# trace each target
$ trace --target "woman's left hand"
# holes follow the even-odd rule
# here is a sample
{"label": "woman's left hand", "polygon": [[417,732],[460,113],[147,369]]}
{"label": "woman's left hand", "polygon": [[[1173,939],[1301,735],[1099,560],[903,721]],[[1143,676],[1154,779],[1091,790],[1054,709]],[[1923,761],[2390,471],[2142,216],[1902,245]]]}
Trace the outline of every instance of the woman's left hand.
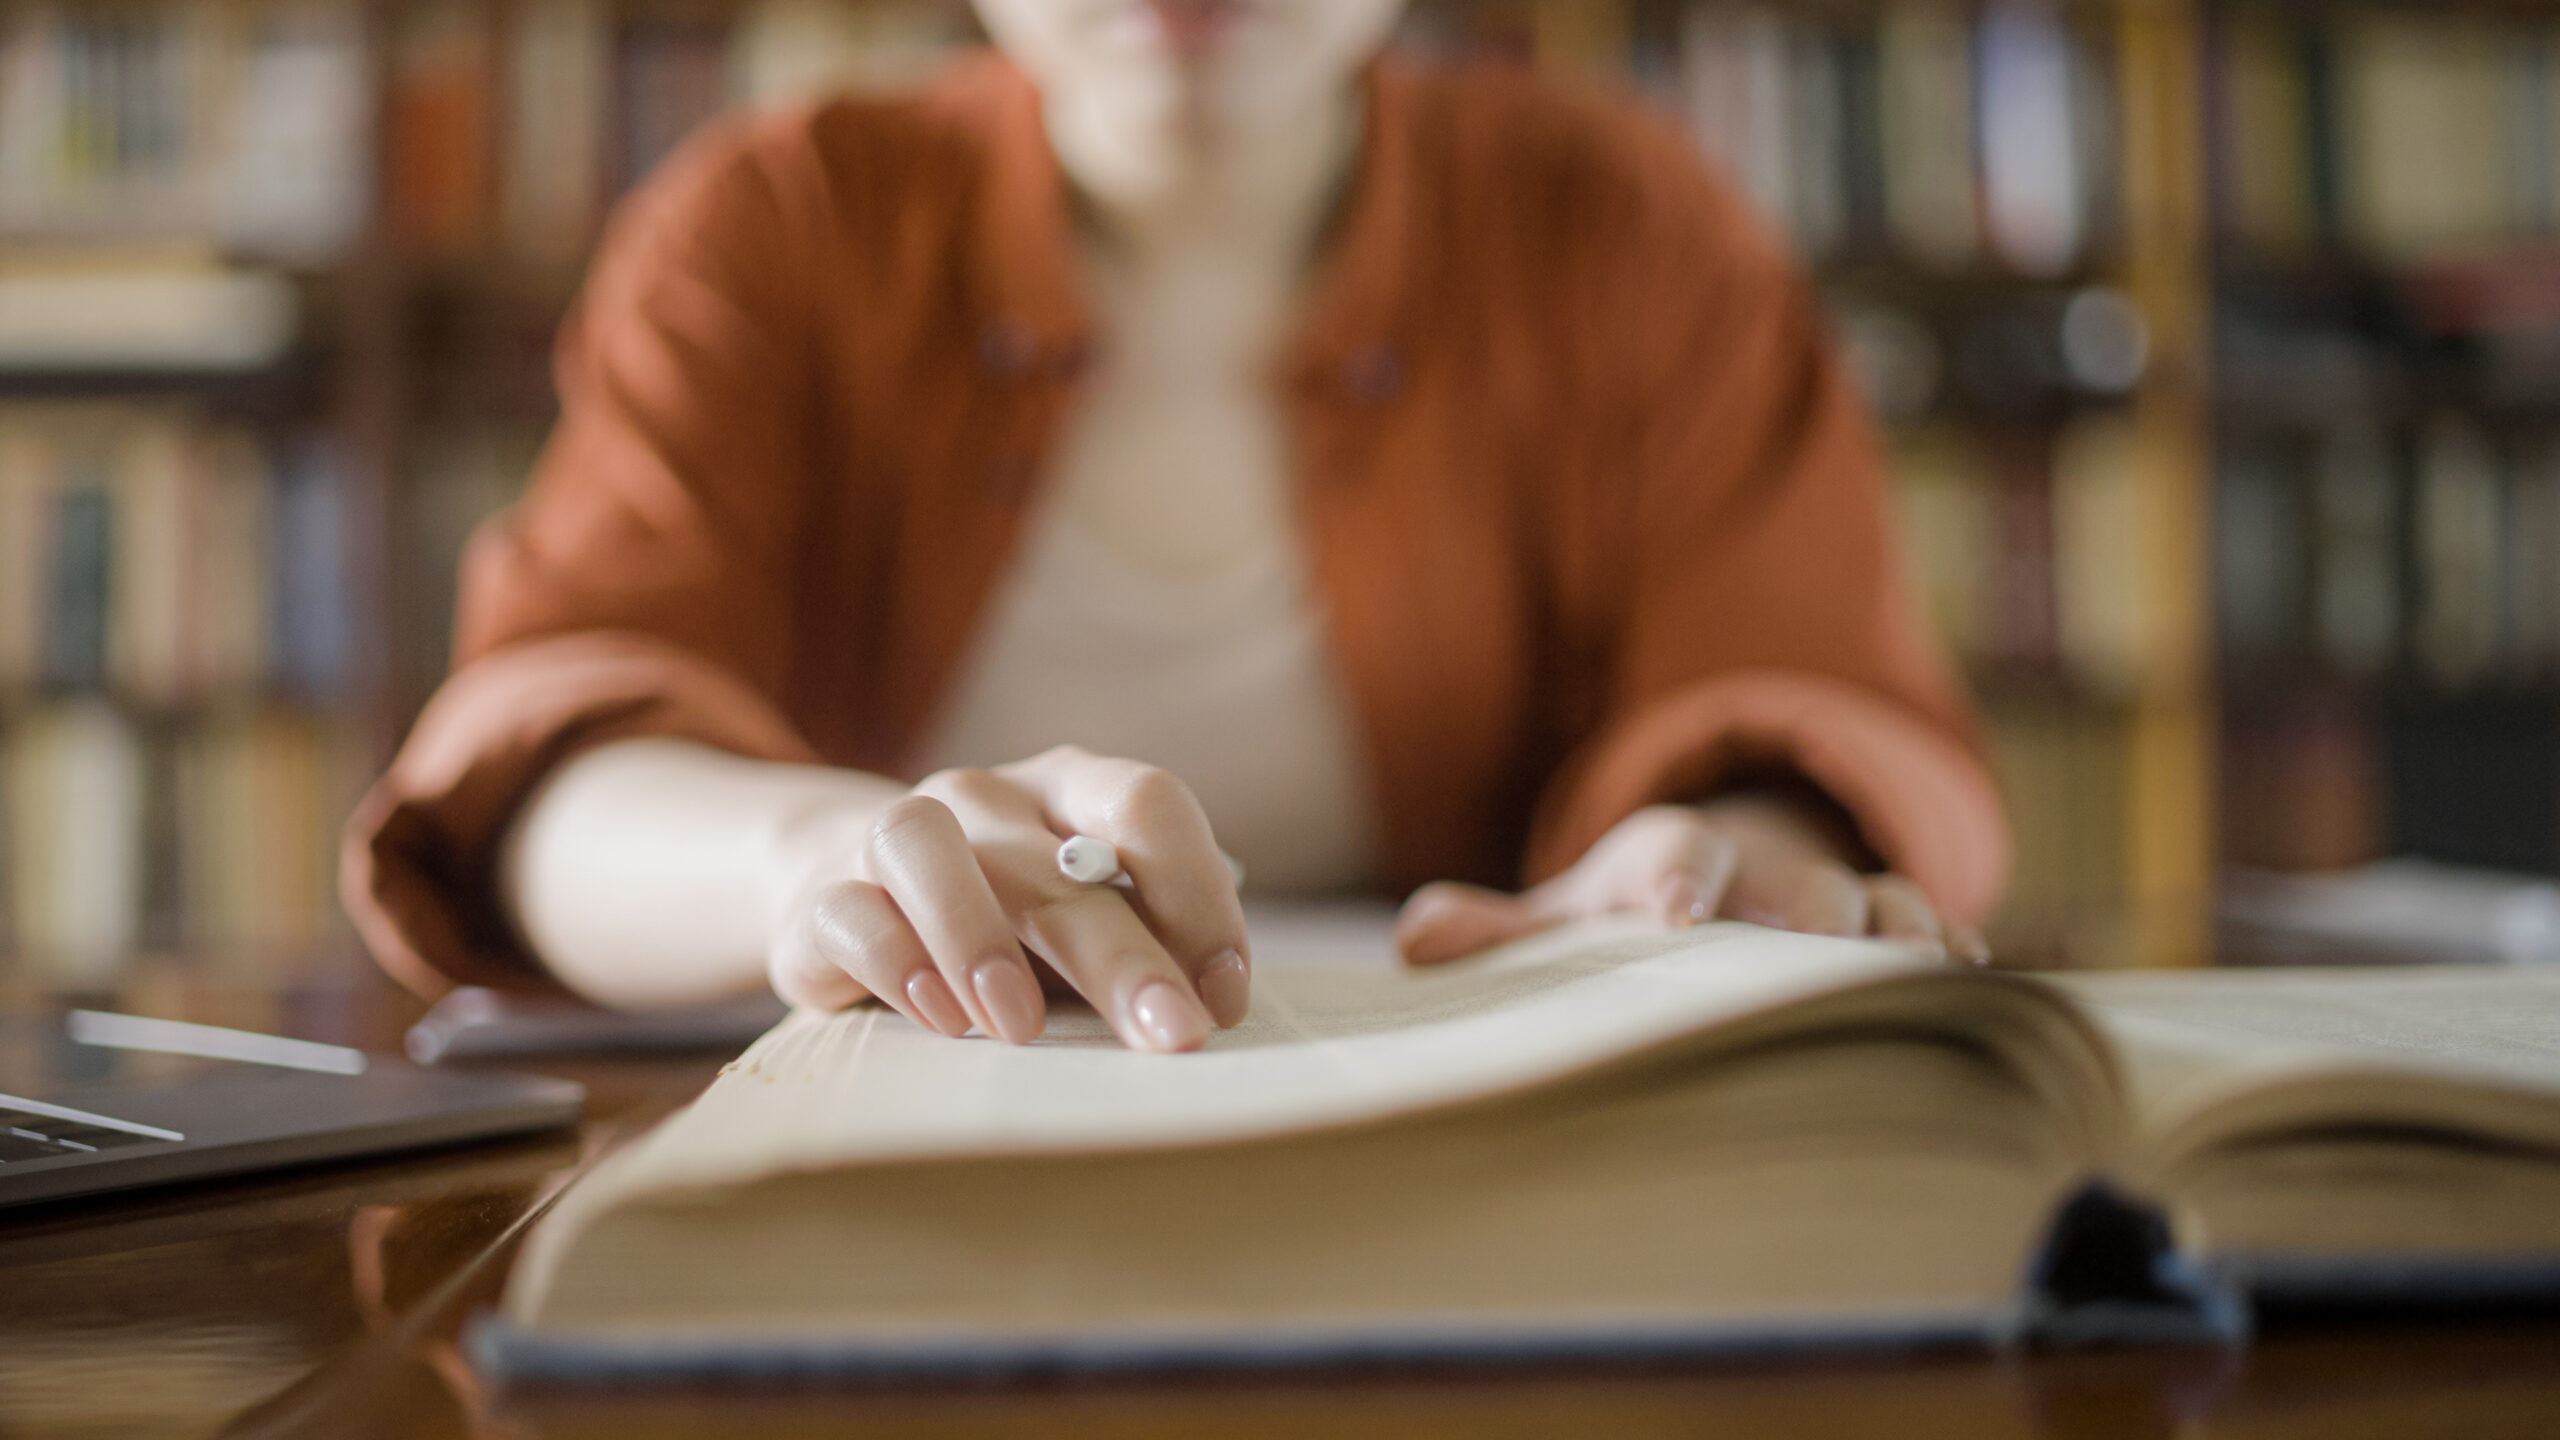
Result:
{"label": "woman's left hand", "polygon": [[1568,870],[1517,895],[1448,881],[1421,888],[1405,904],[1397,928],[1399,946],[1408,964],[1436,964],[1578,919],[1614,914],[1642,914],[1674,928],[1722,918],[1817,934],[1878,937],[1922,945],[1965,963],[1986,964],[1988,948],[1971,927],[1946,925],[1916,885],[1898,875],[1861,873],[1851,865],[1847,848],[1801,805],[1782,796],[1754,793],[1729,796],[1699,806],[1651,806],[1623,820]]}

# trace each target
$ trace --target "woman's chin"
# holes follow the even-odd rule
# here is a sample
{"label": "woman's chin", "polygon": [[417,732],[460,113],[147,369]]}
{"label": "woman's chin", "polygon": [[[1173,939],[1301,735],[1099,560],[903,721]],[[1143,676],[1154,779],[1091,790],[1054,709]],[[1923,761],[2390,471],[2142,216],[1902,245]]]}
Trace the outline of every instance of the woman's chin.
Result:
{"label": "woman's chin", "polygon": [[1253,17],[1251,7],[1240,0],[1147,0],[1146,9],[1153,18],[1159,42],[1170,57],[1186,65],[1212,63],[1235,44],[1237,35]]}

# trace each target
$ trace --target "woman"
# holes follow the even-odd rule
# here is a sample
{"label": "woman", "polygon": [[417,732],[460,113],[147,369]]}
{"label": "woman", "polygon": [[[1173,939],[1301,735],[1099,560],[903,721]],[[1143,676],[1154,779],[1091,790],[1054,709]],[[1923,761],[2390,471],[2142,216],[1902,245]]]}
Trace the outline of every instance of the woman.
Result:
{"label": "woman", "polygon": [[[1912,624],[1883,521],[1876,457],[1800,282],[1666,129],[1512,74],[1431,74],[1379,57],[1395,0],[980,0],[997,47],[913,99],[841,102],[730,127],[692,145],[619,214],[560,347],[563,416],[525,502],[478,537],[467,558],[456,671],[350,829],[347,897],[377,955],[415,983],[556,984],[616,1006],[680,1003],[760,983],[820,1007],[875,997],[932,1030],[1029,1042],[1045,1024],[1043,973],[1083,994],[1132,1047],[1189,1050],[1249,1007],[1251,950],[1223,845],[1261,888],[1411,890],[1399,931],[1409,959],[1443,959],[1577,915],[1630,911],[1678,925],[1716,916],[1979,951],[1970,931],[2003,883],[2008,837],[1960,701]],[[1116,845],[1127,887],[1066,879],[1055,850],[1076,832]]]}

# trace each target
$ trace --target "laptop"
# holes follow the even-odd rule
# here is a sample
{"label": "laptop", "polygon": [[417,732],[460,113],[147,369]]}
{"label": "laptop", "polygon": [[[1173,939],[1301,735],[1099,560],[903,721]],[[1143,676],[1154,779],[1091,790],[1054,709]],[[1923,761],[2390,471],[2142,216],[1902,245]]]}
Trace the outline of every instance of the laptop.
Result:
{"label": "laptop", "polygon": [[0,1018],[0,1208],[544,1130],[576,1123],[584,1091],[573,1082],[500,1073],[434,1070],[353,1049],[230,1029],[97,1011],[75,1010],[54,1018]]}

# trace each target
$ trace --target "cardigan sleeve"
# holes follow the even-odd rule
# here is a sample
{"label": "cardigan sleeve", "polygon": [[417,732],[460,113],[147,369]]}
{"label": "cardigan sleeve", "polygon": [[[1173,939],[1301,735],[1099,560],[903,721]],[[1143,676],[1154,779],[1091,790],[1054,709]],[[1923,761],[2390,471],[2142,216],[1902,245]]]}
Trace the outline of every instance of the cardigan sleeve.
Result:
{"label": "cardigan sleeve", "polygon": [[1656,163],[1642,218],[1616,265],[1626,284],[1628,452],[1613,548],[1625,561],[1600,647],[1604,685],[1597,723],[1541,795],[1526,864],[1532,880],[1562,870],[1619,820],[1645,804],[1698,799],[1746,772],[1793,771],[1838,802],[1875,856],[1917,883],[1950,918],[1977,922],[1999,901],[2011,862],[2009,829],[1965,701],[1918,622],[1889,522],[1882,463],[1860,403],[1828,350],[1816,307],[1802,278],[1685,154]]}
{"label": "cardigan sleeve", "polygon": [[618,212],[555,354],[562,414],[520,504],[484,525],[463,556],[454,672],[425,709],[397,757],[351,818],[341,849],[341,896],[368,948],[402,981],[430,994],[455,982],[543,989],[552,983],[514,938],[495,893],[495,852],[517,809],[540,778],[576,749],[644,734],[696,739],[759,758],[805,761],[812,752],[780,704],[790,662],[797,527],[809,432],[804,293],[796,301],[792,215],[772,159],[736,131],[696,141]]}

